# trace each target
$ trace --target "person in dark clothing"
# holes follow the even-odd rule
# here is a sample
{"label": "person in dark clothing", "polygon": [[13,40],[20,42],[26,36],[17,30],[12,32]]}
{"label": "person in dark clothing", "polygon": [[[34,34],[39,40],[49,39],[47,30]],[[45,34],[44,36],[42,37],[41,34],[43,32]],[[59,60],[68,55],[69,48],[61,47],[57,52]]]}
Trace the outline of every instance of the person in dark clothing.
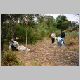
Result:
{"label": "person in dark clothing", "polygon": [[18,50],[12,43],[11,47],[12,51],[18,51]]}
{"label": "person in dark clothing", "polygon": [[17,46],[18,48],[18,42],[13,40],[12,38],[9,46],[10,48],[11,46],[11,50],[14,51],[18,51]]}
{"label": "person in dark clothing", "polygon": [[65,38],[65,32],[61,32],[61,38]]}
{"label": "person in dark clothing", "polygon": [[64,41],[65,37],[65,32],[61,32],[61,38],[62,38],[64,45],[65,43]]}

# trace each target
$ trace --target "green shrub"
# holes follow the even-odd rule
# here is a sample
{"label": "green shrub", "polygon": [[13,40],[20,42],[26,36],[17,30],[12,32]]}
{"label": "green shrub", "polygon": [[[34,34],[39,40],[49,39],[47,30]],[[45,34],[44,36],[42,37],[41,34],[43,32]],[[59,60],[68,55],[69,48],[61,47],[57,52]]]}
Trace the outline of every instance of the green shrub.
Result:
{"label": "green shrub", "polygon": [[1,64],[3,66],[12,66],[21,65],[21,61],[20,63],[19,61],[15,53],[16,52],[8,51],[4,51],[6,52],[2,53],[2,55],[1,59],[2,57],[1,61],[2,59]]}
{"label": "green shrub", "polygon": [[22,25],[18,25],[20,24],[16,25],[16,29],[15,32],[16,32],[15,35],[20,39],[18,41],[22,43],[25,43],[26,39],[26,27]]}

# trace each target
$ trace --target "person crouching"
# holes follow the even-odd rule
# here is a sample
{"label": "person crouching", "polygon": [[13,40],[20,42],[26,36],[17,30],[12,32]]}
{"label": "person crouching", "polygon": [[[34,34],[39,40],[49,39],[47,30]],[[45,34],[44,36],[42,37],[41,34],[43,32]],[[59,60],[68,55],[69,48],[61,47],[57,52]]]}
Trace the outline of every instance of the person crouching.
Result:
{"label": "person crouching", "polygon": [[57,39],[58,46],[61,47],[64,43],[64,42],[63,38],[59,37]]}
{"label": "person crouching", "polygon": [[18,51],[18,46],[19,46],[18,42],[13,40],[12,38],[9,46],[9,50],[10,49],[13,51]]}

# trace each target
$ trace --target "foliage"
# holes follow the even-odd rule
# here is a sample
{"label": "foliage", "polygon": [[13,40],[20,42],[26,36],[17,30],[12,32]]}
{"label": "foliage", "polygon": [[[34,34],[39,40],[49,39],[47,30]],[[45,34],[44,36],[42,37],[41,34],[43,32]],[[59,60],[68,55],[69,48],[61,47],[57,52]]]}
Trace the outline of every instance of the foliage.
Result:
{"label": "foliage", "polygon": [[59,15],[56,20],[57,22],[57,28],[61,29],[61,31],[66,30],[68,27],[69,23],[66,17],[67,16],[63,16]]}
{"label": "foliage", "polygon": [[63,30],[67,30],[68,28],[72,30],[78,29],[79,27],[79,25],[74,22],[68,21],[67,17],[63,15],[59,15],[55,20],[53,17],[54,16],[43,16],[39,14],[2,14],[1,17],[2,24],[1,25],[1,31],[2,29],[1,34],[2,43],[1,41],[2,45],[3,44],[5,39],[8,41],[6,42],[9,42],[11,38],[15,37],[13,38],[17,37],[19,38],[19,42],[23,43],[24,42],[25,44],[26,39],[25,41],[26,37],[26,30],[27,32],[27,43],[29,44],[33,44],[37,42],[39,40],[43,39],[45,37],[49,37],[52,32],[55,32],[57,36],[60,34],[60,29],[61,31]]}
{"label": "foliage", "polygon": [[12,66],[17,65],[21,65],[23,63],[19,62],[19,61],[15,53],[16,52],[8,51],[4,51],[6,52],[2,53],[2,58],[1,56],[2,60],[1,58],[2,62],[1,60],[2,66]]}
{"label": "foliage", "polygon": [[25,44],[26,38],[26,30],[25,26],[23,26],[19,24],[17,24],[16,27],[15,31],[17,32],[15,34],[17,38],[18,36],[19,40],[18,41],[22,43],[24,42]]}

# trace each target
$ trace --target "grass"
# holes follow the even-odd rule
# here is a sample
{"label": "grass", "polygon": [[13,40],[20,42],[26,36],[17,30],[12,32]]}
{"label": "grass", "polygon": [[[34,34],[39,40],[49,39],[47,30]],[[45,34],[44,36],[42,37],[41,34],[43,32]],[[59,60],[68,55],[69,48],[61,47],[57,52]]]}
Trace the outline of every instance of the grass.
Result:
{"label": "grass", "polygon": [[70,50],[71,49],[74,51],[78,51],[79,53],[79,37],[78,32],[74,31],[72,32],[67,32],[66,35],[65,41],[67,48],[68,46]]}
{"label": "grass", "polygon": [[3,53],[2,54],[1,59],[2,57],[1,61],[1,65],[4,66],[16,66],[23,65],[21,61],[20,63],[20,60],[17,58],[16,53],[17,52],[10,51],[8,50]]}

